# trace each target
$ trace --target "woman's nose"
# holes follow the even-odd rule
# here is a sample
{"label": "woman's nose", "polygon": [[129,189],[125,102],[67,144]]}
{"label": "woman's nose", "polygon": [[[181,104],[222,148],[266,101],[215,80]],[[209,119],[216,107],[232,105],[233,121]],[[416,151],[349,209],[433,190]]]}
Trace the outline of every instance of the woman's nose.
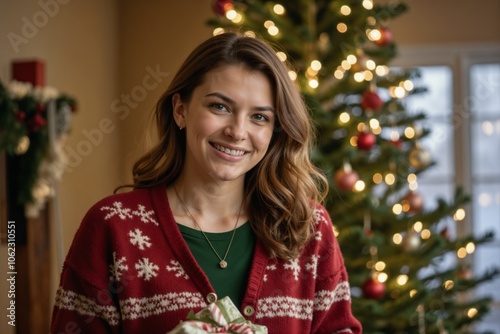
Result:
{"label": "woman's nose", "polygon": [[246,120],[242,117],[234,117],[226,126],[224,130],[224,134],[230,137],[235,141],[239,141],[246,138],[247,132],[247,125]]}

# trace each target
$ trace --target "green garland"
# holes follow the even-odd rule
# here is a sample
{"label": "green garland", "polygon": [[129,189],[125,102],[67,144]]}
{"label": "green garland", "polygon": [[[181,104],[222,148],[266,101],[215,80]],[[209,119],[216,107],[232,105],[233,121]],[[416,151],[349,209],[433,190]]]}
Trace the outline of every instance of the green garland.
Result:
{"label": "green garland", "polygon": [[[18,194],[17,200],[18,204],[25,204],[33,201],[33,187],[38,177],[38,170],[42,160],[46,157],[49,146],[49,137],[47,123],[47,115],[48,101],[40,96],[41,88],[33,89],[30,84],[18,83],[12,84],[22,86],[24,91],[19,94],[11,93],[0,81],[0,151],[5,151],[9,159],[9,167],[15,172],[10,175],[17,186]],[[76,100],[68,96],[58,94],[54,98],[56,102],[56,118],[63,116],[64,108],[70,107],[72,112],[76,110]],[[67,124],[60,131],[59,135],[68,128]]]}

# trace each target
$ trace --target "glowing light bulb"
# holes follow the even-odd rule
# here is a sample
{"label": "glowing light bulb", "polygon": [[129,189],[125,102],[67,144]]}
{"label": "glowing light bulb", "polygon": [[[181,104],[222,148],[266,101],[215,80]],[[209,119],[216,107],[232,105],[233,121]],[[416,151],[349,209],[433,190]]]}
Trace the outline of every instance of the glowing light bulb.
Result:
{"label": "glowing light bulb", "polygon": [[341,124],[345,124],[349,122],[350,118],[350,115],[346,112],[342,112],[339,116],[339,121]]}
{"label": "glowing light bulb", "polygon": [[375,173],[372,178],[373,182],[376,184],[380,184],[382,182],[383,178],[382,174],[380,173]]}
{"label": "glowing light bulb", "polygon": [[370,81],[373,80],[373,73],[371,71],[367,70],[363,72],[364,76],[364,80],[366,81]]}
{"label": "glowing light bulb", "polygon": [[273,11],[278,15],[283,15],[285,12],[285,8],[280,4],[276,4],[275,6],[274,4]]}
{"label": "glowing light bulb", "polygon": [[360,180],[358,180],[355,184],[353,189],[358,192],[360,192],[364,190],[365,189],[365,185],[364,181]]}
{"label": "glowing light bulb", "polygon": [[340,70],[337,69],[334,73],[334,77],[339,80],[341,80],[344,76],[344,72]]}
{"label": "glowing light bulb", "polygon": [[364,73],[362,72],[359,72],[355,73],[353,77],[356,82],[360,82],[364,81]]}
{"label": "glowing light bulb", "polygon": [[287,56],[284,52],[280,51],[276,53],[277,57],[283,62],[285,62],[287,60]]}
{"label": "glowing light bulb", "polygon": [[401,275],[399,275],[396,280],[399,285],[401,286],[405,285],[408,281],[408,279],[409,279],[407,275],[403,274]]}
{"label": "glowing light bulb", "polygon": [[271,36],[275,36],[279,33],[279,29],[275,26],[272,26],[268,28],[268,32]]}
{"label": "glowing light bulb", "polygon": [[422,231],[423,226],[422,222],[418,221],[413,225],[413,230],[418,233],[421,231]]}
{"label": "glowing light bulb", "polygon": [[420,233],[422,239],[429,239],[431,235],[431,231],[428,229],[424,229],[423,231],[422,229],[421,235]]}
{"label": "glowing light bulb", "polygon": [[479,311],[475,308],[471,308],[467,310],[467,316],[470,318],[472,318],[476,316],[478,312]]}
{"label": "glowing light bulb", "polygon": [[402,209],[402,205],[398,203],[397,203],[393,206],[392,210],[395,215],[397,215],[401,213],[403,208]]}
{"label": "glowing light bulb", "polygon": [[415,137],[415,131],[412,127],[408,127],[406,128],[405,128],[404,132],[405,136],[409,139],[411,139]]}
{"label": "glowing light bulb", "polygon": [[464,209],[462,208],[458,208],[453,217],[455,221],[463,221],[461,220],[465,219],[466,213]]}
{"label": "glowing light bulb", "polygon": [[377,66],[376,67],[376,63],[372,60],[370,59],[366,61],[366,65],[367,69],[371,70],[375,70]]}
{"label": "glowing light bulb", "polygon": [[446,290],[452,290],[454,287],[454,282],[452,280],[448,280],[444,282],[443,285]]}
{"label": "glowing light bulb", "polygon": [[363,0],[363,3],[362,4],[365,9],[369,10],[373,9],[373,4],[372,0]]}
{"label": "glowing light bulb", "polygon": [[237,12],[233,9],[231,9],[227,11],[225,15],[227,19],[232,20],[237,16]]}
{"label": "glowing light bulb", "polygon": [[385,262],[381,261],[377,261],[379,262],[375,263],[374,268],[378,271],[382,271],[384,270],[386,266]]}
{"label": "glowing light bulb", "polygon": [[401,243],[403,239],[402,235],[399,233],[397,233],[393,235],[393,240],[394,244],[398,245],[401,244]]}
{"label": "glowing light bulb", "polygon": [[413,82],[409,80],[407,80],[403,82],[403,87],[408,91],[409,91],[413,90],[414,86]]}
{"label": "glowing light bulb", "polygon": [[311,68],[316,71],[319,71],[320,70],[322,66],[321,62],[317,60],[313,60],[311,63]]}
{"label": "glowing light bulb", "polygon": [[462,247],[458,249],[457,253],[457,257],[460,258],[465,258],[467,254],[467,252],[465,248],[466,247]]}
{"label": "glowing light bulb", "polygon": [[355,55],[351,54],[352,55],[348,55],[346,59],[349,63],[350,64],[352,65],[356,63],[357,61],[357,57]]}
{"label": "glowing light bulb", "polygon": [[380,127],[380,123],[379,123],[378,119],[377,119],[374,118],[369,121],[370,127],[370,128],[375,129],[379,128]]}
{"label": "glowing light bulb", "polygon": [[266,20],[264,23],[264,27],[267,29],[268,29],[273,26],[275,26],[274,22],[270,20]]}
{"label": "glowing light bulb", "polygon": [[345,5],[343,5],[340,9],[341,14],[346,15],[344,16],[348,16],[351,12],[351,8],[349,6]]}
{"label": "glowing light bulb", "polygon": [[474,253],[475,249],[475,246],[473,242],[469,242],[466,246],[465,249],[466,247],[466,251],[469,255],[470,254]]}
{"label": "glowing light bulb", "polygon": [[216,36],[221,34],[224,33],[225,30],[223,28],[219,27],[218,27],[214,29],[213,32],[213,36]]}
{"label": "glowing light bulb", "polygon": [[384,76],[388,74],[389,72],[389,70],[387,66],[383,65],[378,65],[375,70],[376,74],[379,76]]}
{"label": "glowing light bulb", "polygon": [[294,71],[290,70],[289,72],[288,70],[288,74],[291,80],[294,81],[297,79],[297,73]]}
{"label": "glowing light bulb", "polygon": [[367,35],[368,38],[372,41],[376,41],[380,40],[382,36],[381,32],[377,29],[371,29],[373,30],[368,30]]}
{"label": "glowing light bulb", "polygon": [[319,82],[315,79],[310,79],[308,83],[310,87],[314,89],[318,87],[319,86]]}
{"label": "glowing light bulb", "polygon": [[341,22],[337,24],[337,30],[341,33],[345,33],[347,30],[348,29],[346,24]]}
{"label": "glowing light bulb", "polygon": [[392,185],[394,184],[396,179],[394,174],[392,173],[388,173],[386,174],[384,179],[386,184],[388,185]]}
{"label": "glowing light bulb", "polygon": [[382,272],[381,272],[379,273],[378,274],[376,278],[377,278],[377,279],[380,283],[384,283],[388,279],[388,275],[386,273]]}

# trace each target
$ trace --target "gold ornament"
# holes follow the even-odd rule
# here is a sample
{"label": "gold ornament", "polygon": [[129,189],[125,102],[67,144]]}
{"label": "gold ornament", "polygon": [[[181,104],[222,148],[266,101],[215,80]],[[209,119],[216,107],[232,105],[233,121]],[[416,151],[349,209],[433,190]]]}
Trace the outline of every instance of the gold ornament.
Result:
{"label": "gold ornament", "polygon": [[30,140],[28,136],[22,136],[18,142],[17,146],[15,149],[15,154],[17,155],[21,155],[25,153],[26,153],[29,148],[30,144]]}
{"label": "gold ornament", "polygon": [[417,144],[409,153],[409,162],[411,166],[417,169],[422,169],[426,167],[430,164],[432,159],[430,153],[424,149],[417,143]]}

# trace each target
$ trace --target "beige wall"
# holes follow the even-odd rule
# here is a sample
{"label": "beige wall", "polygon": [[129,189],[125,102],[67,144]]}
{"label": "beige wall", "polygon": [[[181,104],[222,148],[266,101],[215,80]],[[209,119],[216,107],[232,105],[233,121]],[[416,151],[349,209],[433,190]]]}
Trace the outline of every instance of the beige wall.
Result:
{"label": "beige wall", "polygon": [[132,97],[132,101],[137,103],[136,108],[130,108],[130,113],[123,121],[122,149],[124,161],[122,171],[127,180],[131,180],[131,167],[144,148],[144,129],[149,120],[149,116],[156,102],[165,89],[183,60],[194,47],[202,41],[211,36],[211,29],[206,26],[205,21],[212,15],[211,6],[211,0],[157,1],[153,0],[141,1],[125,0],[120,7],[120,92],[132,95],[134,88],[138,91],[148,73],[146,67],[157,69],[162,73],[162,79],[154,89],[147,90],[147,95],[143,101],[138,101]]}
{"label": "beige wall", "polygon": [[[79,109],[73,120],[73,128],[65,149],[81,150],[87,140],[81,131],[92,131],[99,128],[99,122],[104,118],[108,118],[116,122],[116,116],[111,113],[110,104],[117,97],[118,52],[118,43],[117,2],[108,0],[62,1],[44,0],[39,2],[45,4],[57,4],[44,11],[37,0],[0,0],[0,77],[3,82],[10,80],[10,65],[12,60],[30,58],[38,58],[46,61],[46,84],[65,91],[78,99]],[[72,171],[64,174],[60,187],[60,199],[62,219],[64,226],[64,244],[67,251],[80,220],[89,206],[99,198],[110,193],[119,181],[120,161],[120,149],[119,124],[116,129],[91,146],[88,156],[81,156],[81,162],[73,156]],[[10,32],[23,36],[24,18],[33,24],[33,15],[39,19],[44,17],[43,12],[47,18],[47,22],[39,21],[36,33],[29,34],[26,30],[27,42],[19,45],[17,50],[6,38]],[[6,308],[5,281],[1,274],[0,287],[0,333],[10,333],[11,329],[6,322],[5,312]],[[54,289],[59,273],[59,266],[54,255]],[[5,272],[5,249],[2,245],[0,257],[2,262],[1,271]]]}
{"label": "beige wall", "polygon": [[[23,17],[30,18],[41,9],[38,1],[20,0],[16,1],[0,0],[0,79],[9,80],[9,65],[14,58],[37,57],[47,61],[47,84],[60,88],[77,97],[80,103],[73,125],[73,129],[67,147],[78,152],[79,145],[88,140],[81,131],[97,133],[101,120],[108,118],[116,128],[104,135],[87,156],[81,156],[81,161],[74,157],[72,171],[65,174],[61,186],[61,201],[65,251],[69,246],[80,221],[89,206],[102,197],[111,193],[114,187],[130,179],[130,167],[141,151],[145,127],[155,102],[167,86],[179,65],[192,48],[211,34],[211,29],[205,25],[206,19],[212,15],[211,0],[147,0],[143,1],[117,0],[60,0],[59,12],[50,19],[27,44],[19,46],[19,53],[15,52],[6,37],[9,31],[20,33]],[[481,0],[480,5],[468,0],[419,0],[409,2],[411,8],[409,12],[390,23],[397,43],[401,45],[458,44],[500,44],[500,0]],[[0,248],[0,268],[5,268],[4,248]],[[10,333],[6,322],[1,320],[0,333]],[[55,264],[53,286],[57,285],[59,267]],[[6,297],[2,294],[0,298],[0,309],[5,311]],[[4,280],[0,280],[0,291],[4,291]],[[57,0],[41,0],[42,4]]]}
{"label": "beige wall", "polygon": [[[395,40],[400,46],[411,45],[454,44],[464,45],[471,44],[481,44],[500,43],[500,0],[483,0],[479,1],[461,0],[411,0],[406,2],[410,5],[410,11],[390,22],[390,26],[393,31]],[[393,0],[383,0],[382,2],[396,2]]]}

